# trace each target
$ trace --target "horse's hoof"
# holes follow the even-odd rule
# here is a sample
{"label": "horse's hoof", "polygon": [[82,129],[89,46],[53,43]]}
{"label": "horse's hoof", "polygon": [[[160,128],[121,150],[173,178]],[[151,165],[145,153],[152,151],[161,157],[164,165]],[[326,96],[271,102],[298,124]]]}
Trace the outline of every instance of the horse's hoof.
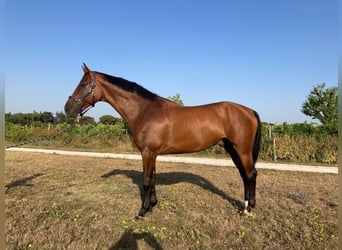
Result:
{"label": "horse's hoof", "polygon": [[243,215],[246,215],[244,216],[250,217],[254,215],[246,209],[243,211]]}
{"label": "horse's hoof", "polygon": [[136,220],[143,220],[146,218],[143,216],[137,215],[133,218]]}

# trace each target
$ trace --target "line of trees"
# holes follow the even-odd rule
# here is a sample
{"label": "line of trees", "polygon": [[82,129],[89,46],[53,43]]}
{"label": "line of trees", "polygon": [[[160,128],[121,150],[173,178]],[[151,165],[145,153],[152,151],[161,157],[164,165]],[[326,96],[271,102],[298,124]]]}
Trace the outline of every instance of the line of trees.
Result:
{"label": "line of trees", "polygon": [[[328,134],[335,135],[335,131],[330,130],[326,130],[324,126],[313,123],[299,123],[289,124],[285,122],[279,125],[265,122],[262,122],[262,133],[263,137],[272,137],[277,136],[290,135],[294,137],[301,136],[324,136]],[[35,112],[31,113],[5,113],[5,119],[6,123],[10,123],[24,126],[35,127],[43,127],[48,124],[53,125],[64,124],[73,122],[74,118],[67,117],[63,112],[57,112],[54,114],[51,112]],[[115,117],[111,115],[104,115],[99,118],[99,122],[96,122],[94,118],[90,116],[84,116],[80,118],[79,125],[91,125],[96,126],[100,124],[107,125],[114,125],[120,123],[125,123],[125,121],[121,118]],[[126,125],[128,130],[128,126],[126,123]]]}
{"label": "line of trees", "polygon": [[[62,112],[57,112],[54,114],[51,112],[37,112],[35,111],[31,113],[17,113],[13,114],[9,112],[10,113],[5,113],[5,121],[10,123],[17,124],[25,126],[39,126],[43,124],[52,124],[54,125],[73,122],[75,118],[68,117]],[[85,116],[80,119],[80,124],[92,124],[96,125],[96,122],[94,118],[89,116]],[[121,119],[110,116],[106,116],[108,115],[102,117],[104,123],[107,124],[106,117],[111,117],[110,120],[115,121]]]}

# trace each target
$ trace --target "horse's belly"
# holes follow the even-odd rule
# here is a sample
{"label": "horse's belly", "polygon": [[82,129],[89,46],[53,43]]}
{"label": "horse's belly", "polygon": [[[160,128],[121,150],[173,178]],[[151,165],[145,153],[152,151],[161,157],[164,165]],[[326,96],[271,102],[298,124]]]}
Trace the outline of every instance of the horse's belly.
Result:
{"label": "horse's belly", "polygon": [[200,151],[205,149],[218,143],[222,139],[223,135],[220,131],[211,128],[205,128],[197,129],[194,128],[190,129],[186,129],[180,130],[182,129],[175,130],[168,136],[168,140],[163,143],[163,149],[161,153],[169,154],[170,153],[187,153]]}

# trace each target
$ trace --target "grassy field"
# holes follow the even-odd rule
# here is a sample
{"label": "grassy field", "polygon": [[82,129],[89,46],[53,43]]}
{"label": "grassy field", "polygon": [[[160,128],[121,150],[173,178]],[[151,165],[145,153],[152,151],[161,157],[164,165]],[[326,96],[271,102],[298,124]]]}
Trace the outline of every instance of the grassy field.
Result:
{"label": "grassy field", "polygon": [[193,165],[177,163],[157,163],[157,192],[159,203],[144,220],[134,221],[134,216],[140,208],[142,183],[141,162],[136,161],[52,155],[34,153],[6,152],[5,159],[6,188],[5,192],[6,214],[6,249],[13,249],[337,249],[338,242],[337,229],[338,190],[337,175],[263,170],[258,170],[257,191],[257,204],[251,217],[241,216],[243,196],[242,181],[236,168]]}

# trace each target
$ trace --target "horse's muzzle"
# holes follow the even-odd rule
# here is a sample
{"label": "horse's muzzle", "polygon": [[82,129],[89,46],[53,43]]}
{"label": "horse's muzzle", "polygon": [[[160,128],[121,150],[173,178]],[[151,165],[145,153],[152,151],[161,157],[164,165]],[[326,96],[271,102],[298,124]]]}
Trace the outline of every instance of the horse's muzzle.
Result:
{"label": "horse's muzzle", "polygon": [[67,116],[76,117],[81,113],[82,109],[81,102],[79,102],[71,96],[70,96],[65,105],[64,108],[65,113]]}

